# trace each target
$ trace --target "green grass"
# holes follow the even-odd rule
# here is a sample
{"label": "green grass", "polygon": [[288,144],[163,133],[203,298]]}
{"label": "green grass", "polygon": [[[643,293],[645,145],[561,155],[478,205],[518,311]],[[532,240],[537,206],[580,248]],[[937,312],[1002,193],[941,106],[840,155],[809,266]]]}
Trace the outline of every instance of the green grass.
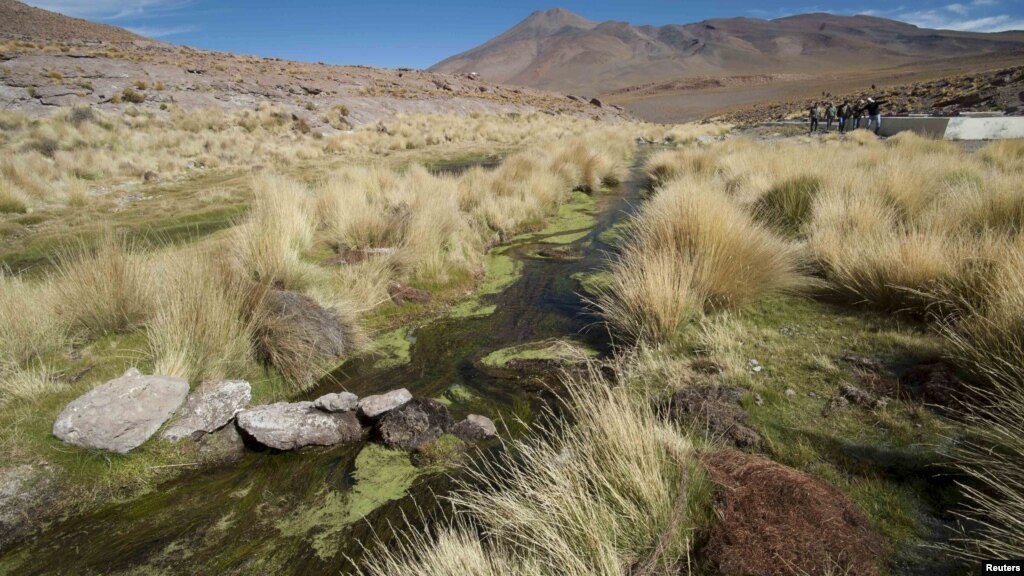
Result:
{"label": "green grass", "polygon": [[[782,296],[763,299],[717,324],[717,337],[700,336],[696,327],[687,339],[689,347],[701,349],[710,359],[727,368],[723,380],[749,389],[744,401],[752,426],[764,436],[766,449],[774,460],[810,473],[829,482],[848,494],[884,536],[889,552],[904,561],[919,560],[930,553],[918,546],[936,536],[927,529],[923,516],[937,514],[955,494],[946,482],[932,482],[942,470],[933,466],[939,459],[937,449],[955,430],[954,425],[916,401],[891,400],[884,408],[871,409],[851,404],[847,409],[822,415],[843,382],[866,388],[851,367],[837,358],[849,353],[878,358],[897,373],[918,363],[937,357],[939,341],[914,324],[901,325],[890,317],[840,308],[806,298]],[[749,360],[759,361],[764,370],[756,373],[749,369]]]}

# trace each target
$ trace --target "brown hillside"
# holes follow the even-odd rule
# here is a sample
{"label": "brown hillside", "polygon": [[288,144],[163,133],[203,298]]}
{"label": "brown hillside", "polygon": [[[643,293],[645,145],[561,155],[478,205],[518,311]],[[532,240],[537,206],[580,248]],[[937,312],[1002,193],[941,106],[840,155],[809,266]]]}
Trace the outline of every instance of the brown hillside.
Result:
{"label": "brown hillside", "polygon": [[486,80],[573,92],[604,94],[625,87],[681,78],[776,74],[817,74],[829,70],[874,70],[934,60],[996,54],[1024,54],[1024,32],[989,34],[924,29],[905,23],[868,16],[841,16],[819,13],[768,20],[744,18],[716,19],[686,25],[636,26],[621,22],[596,23],[562,9],[535,13],[508,31],[481,46],[438,63],[430,70],[454,73],[476,71]]}
{"label": "brown hillside", "polygon": [[610,118],[623,116],[622,110],[609,106],[600,106],[542,90],[496,85],[466,74],[440,74],[408,69],[395,70],[298,62],[201,50],[152,41],[114,27],[92,23],[29,7],[13,0],[0,1],[0,109],[33,114],[47,114],[60,107],[86,105],[114,111],[133,106],[164,111],[172,106],[190,109],[217,107],[228,111],[249,110],[268,104],[283,107],[313,130],[323,132],[342,130],[402,113],[433,112],[451,113],[543,111],[547,113]]}
{"label": "brown hillside", "polygon": [[115,43],[145,40],[144,38],[121,28],[91,22],[32,7],[15,0],[0,0],[0,38],[31,41],[45,40],[67,42],[75,41],[90,42],[106,42]]}

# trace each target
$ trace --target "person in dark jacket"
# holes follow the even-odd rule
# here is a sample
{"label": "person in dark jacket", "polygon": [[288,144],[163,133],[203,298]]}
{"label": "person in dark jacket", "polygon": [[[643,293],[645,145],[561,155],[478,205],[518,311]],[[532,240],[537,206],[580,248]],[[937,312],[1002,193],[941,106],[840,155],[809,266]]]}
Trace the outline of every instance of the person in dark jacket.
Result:
{"label": "person in dark jacket", "polygon": [[860,128],[860,122],[864,117],[864,107],[867,103],[864,98],[860,98],[857,102],[857,106],[853,107],[853,129],[856,130]]}
{"label": "person in dark jacket", "polygon": [[845,101],[837,108],[838,124],[838,129],[840,133],[844,133],[846,130],[848,117],[852,116],[851,111],[851,105],[849,101]]}
{"label": "person in dark jacket", "polygon": [[875,134],[878,135],[880,131],[881,124],[880,105],[886,103],[885,99],[876,100],[872,98],[868,98],[867,102],[864,108],[868,117],[868,130],[874,129]]}
{"label": "person in dark jacket", "polygon": [[819,126],[819,121],[822,114],[821,108],[818,102],[813,103],[808,112],[809,113],[810,127],[809,133],[813,133],[817,131]]}

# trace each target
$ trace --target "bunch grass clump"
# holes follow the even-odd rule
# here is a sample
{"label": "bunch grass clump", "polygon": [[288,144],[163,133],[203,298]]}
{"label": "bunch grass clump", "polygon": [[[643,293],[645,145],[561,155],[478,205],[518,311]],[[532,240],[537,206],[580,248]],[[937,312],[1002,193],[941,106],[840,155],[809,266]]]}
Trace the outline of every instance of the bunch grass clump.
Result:
{"label": "bunch grass clump", "polygon": [[53,287],[57,293],[59,312],[74,329],[93,337],[128,331],[143,324],[152,309],[154,281],[144,253],[138,245],[113,234],[108,234],[94,247],[80,245],[64,250],[57,258],[57,277]]}
{"label": "bunch grass clump", "polygon": [[512,442],[504,456],[478,466],[451,499],[460,519],[434,537],[419,536],[397,548],[372,550],[367,572],[371,574],[449,574],[477,568],[483,575],[499,570],[506,574],[619,575],[631,569],[657,573],[685,566],[695,545],[710,520],[713,499],[710,481],[696,459],[697,446],[682,432],[657,417],[649,403],[622,386],[614,387],[601,376],[598,366],[591,366],[589,374],[567,380],[566,420],[536,431],[533,436]]}
{"label": "bunch grass clump", "polygon": [[663,341],[671,338],[689,321],[708,311],[739,307],[750,300],[773,290],[793,288],[801,283],[801,258],[795,247],[758,223],[728,196],[720,179],[704,176],[678,178],[660,189],[636,217],[634,230],[622,254],[612,267],[613,279],[611,287],[602,291],[596,302],[605,318],[621,333],[635,340]]}

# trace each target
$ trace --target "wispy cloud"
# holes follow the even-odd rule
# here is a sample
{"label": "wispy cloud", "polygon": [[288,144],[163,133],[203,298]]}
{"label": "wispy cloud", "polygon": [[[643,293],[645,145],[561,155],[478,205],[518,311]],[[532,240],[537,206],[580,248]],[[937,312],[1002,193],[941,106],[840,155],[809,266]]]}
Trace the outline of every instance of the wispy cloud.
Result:
{"label": "wispy cloud", "polygon": [[198,31],[200,27],[192,25],[183,25],[179,26],[159,27],[127,27],[126,29],[136,34],[150,38],[163,38]]}
{"label": "wispy cloud", "polygon": [[127,18],[137,18],[179,9],[191,3],[191,0],[27,0],[28,4],[41,8],[72,16],[99,19],[113,20]]}
{"label": "wispy cloud", "polygon": [[[1004,14],[972,18],[967,17],[967,13],[962,13],[951,10],[944,11],[932,10],[926,10],[896,14],[896,18],[921,27],[939,29],[944,29],[973,32],[998,32],[1010,30],[1024,30],[1024,18],[1016,17]],[[949,12],[956,12],[950,16]]]}
{"label": "wispy cloud", "polygon": [[963,4],[955,3],[954,4],[950,4],[945,7],[946,10],[952,12],[961,16],[968,16],[971,8]]}

